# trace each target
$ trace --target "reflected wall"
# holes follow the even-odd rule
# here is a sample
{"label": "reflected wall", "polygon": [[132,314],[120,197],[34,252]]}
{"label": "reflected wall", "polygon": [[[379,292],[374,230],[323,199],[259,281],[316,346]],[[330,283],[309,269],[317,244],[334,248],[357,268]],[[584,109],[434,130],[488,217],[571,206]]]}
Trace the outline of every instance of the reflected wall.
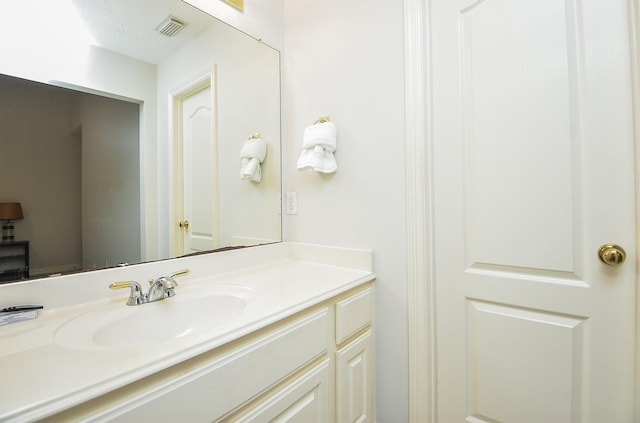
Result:
{"label": "reflected wall", "polygon": [[[77,28],[76,16],[62,5],[70,2],[61,1],[55,3],[40,0],[17,2],[12,14],[21,25],[0,27],[0,51],[3,55],[0,73],[126,101],[138,106],[138,135],[137,154],[126,153],[126,157],[137,160],[139,167],[131,166],[131,171],[138,174],[138,199],[125,200],[138,215],[130,215],[126,221],[138,223],[140,262],[172,257],[172,229],[175,224],[173,210],[177,200],[171,194],[173,149],[170,133],[171,122],[168,113],[168,91],[208,67],[217,67],[216,98],[218,112],[215,129],[219,150],[220,210],[221,246],[242,244],[251,240],[274,242],[281,240],[280,188],[280,87],[279,52],[213,18],[212,28],[201,33],[157,63],[150,63],[91,44],[73,31],[65,32],[58,28]],[[239,179],[240,149],[244,140],[254,132],[260,132],[270,147],[263,167],[264,181],[258,185]],[[86,262],[84,267],[102,267],[126,260],[95,257]],[[40,10],[38,16],[66,10],[66,15],[58,15],[54,21],[32,19],[31,10]],[[82,218],[102,222],[105,217],[82,211]],[[109,193],[110,187],[89,190],[92,194]],[[46,238],[60,242],[64,237],[51,235]],[[165,0],[148,3],[153,5],[173,3]],[[149,0],[137,0],[126,4],[138,5]],[[16,224],[17,233],[26,220]],[[178,0],[180,7],[187,6]]]}

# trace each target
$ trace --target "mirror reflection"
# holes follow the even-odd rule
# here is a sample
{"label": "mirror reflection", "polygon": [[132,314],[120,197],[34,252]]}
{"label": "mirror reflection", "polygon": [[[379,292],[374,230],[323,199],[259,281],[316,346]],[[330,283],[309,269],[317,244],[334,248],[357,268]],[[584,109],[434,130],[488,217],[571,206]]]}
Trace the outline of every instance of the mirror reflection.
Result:
{"label": "mirror reflection", "polygon": [[[2,5],[11,12],[12,23],[1,28],[0,97],[0,181],[0,202],[20,202],[24,218],[13,222],[16,241],[29,241],[30,278],[148,261],[228,247],[281,241],[280,184],[280,119],[279,52],[179,0],[59,0],[25,0]],[[0,277],[17,265],[3,255],[0,245]]]}

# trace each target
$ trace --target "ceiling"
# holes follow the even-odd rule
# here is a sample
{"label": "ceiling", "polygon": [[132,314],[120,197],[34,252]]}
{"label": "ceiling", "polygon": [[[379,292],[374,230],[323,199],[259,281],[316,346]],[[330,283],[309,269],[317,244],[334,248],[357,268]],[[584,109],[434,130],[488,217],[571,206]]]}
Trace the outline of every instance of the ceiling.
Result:
{"label": "ceiling", "polygon": [[[213,17],[180,0],[70,0],[73,6],[95,40],[95,44],[103,48],[148,62],[157,64],[180,48],[188,40],[198,35],[216,20]],[[159,33],[154,29],[170,15],[187,24],[183,29],[173,37],[168,37]]]}

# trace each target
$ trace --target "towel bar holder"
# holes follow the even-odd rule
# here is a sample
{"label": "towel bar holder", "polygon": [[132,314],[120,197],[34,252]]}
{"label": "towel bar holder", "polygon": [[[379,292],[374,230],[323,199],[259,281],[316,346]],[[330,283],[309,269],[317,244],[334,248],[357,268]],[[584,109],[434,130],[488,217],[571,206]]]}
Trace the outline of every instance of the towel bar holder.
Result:
{"label": "towel bar holder", "polygon": [[314,125],[323,123],[331,121],[330,120],[330,116],[320,116],[314,123]]}
{"label": "towel bar holder", "polygon": [[248,140],[260,139],[261,137],[260,133],[254,133],[249,136]]}

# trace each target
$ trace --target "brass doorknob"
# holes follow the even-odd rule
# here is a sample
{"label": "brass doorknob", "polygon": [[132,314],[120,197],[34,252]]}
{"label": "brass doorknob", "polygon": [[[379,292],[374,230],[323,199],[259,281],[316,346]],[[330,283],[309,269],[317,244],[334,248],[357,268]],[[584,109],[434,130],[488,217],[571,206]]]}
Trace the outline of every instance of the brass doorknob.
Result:
{"label": "brass doorknob", "polygon": [[601,261],[606,264],[612,266],[616,266],[620,265],[625,261],[626,257],[626,253],[624,249],[620,246],[615,244],[605,244],[600,247],[598,251],[598,255]]}
{"label": "brass doorknob", "polygon": [[189,221],[188,220],[184,220],[179,222],[179,227],[182,228],[188,229],[189,225]]}

